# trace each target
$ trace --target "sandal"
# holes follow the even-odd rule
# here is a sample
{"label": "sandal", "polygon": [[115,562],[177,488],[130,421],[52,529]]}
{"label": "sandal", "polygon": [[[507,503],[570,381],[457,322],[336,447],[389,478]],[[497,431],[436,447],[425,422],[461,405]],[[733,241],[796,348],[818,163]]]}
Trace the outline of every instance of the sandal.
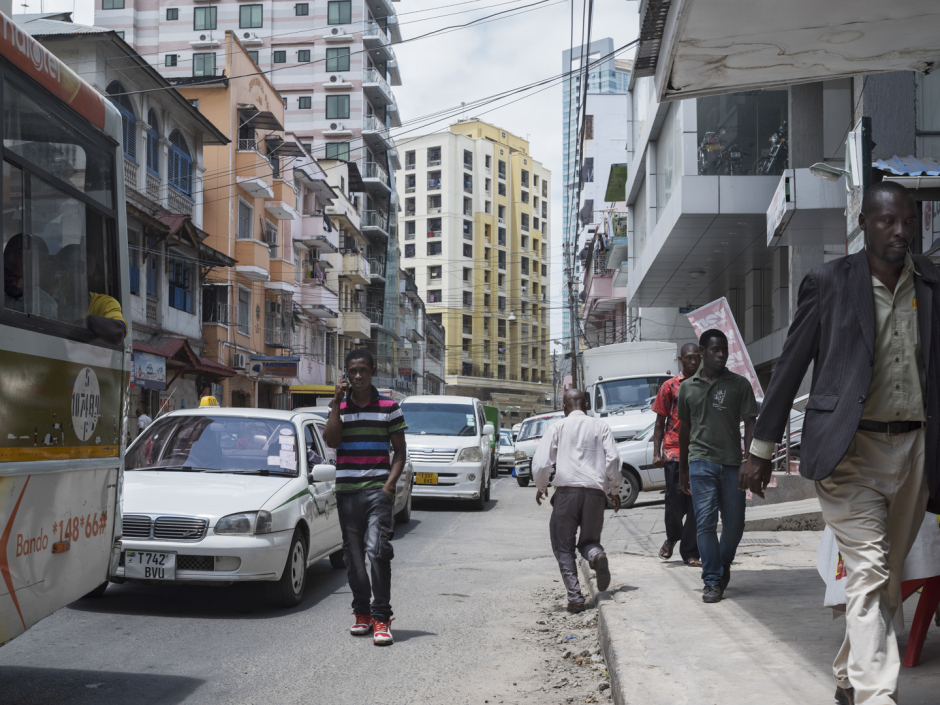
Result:
{"label": "sandal", "polygon": [[692,558],[684,561],[687,566],[694,567],[701,567],[703,562],[698,558]]}
{"label": "sandal", "polygon": [[662,546],[659,552],[659,557],[664,560],[668,560],[672,557],[675,543],[668,540],[666,540]]}

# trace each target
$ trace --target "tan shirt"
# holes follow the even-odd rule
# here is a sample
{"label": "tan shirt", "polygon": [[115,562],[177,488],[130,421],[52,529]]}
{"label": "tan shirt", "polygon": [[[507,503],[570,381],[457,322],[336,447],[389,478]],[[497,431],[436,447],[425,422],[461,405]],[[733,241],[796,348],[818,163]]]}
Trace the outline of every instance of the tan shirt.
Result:
{"label": "tan shirt", "polygon": [[[872,276],[875,322],[873,375],[862,414],[863,419],[881,422],[925,420],[923,390],[925,378],[917,318],[917,306],[914,282],[914,264],[910,255],[906,255],[904,269],[893,294],[878,278]],[[768,459],[772,457],[775,444],[754,438],[750,450],[755,456]]]}

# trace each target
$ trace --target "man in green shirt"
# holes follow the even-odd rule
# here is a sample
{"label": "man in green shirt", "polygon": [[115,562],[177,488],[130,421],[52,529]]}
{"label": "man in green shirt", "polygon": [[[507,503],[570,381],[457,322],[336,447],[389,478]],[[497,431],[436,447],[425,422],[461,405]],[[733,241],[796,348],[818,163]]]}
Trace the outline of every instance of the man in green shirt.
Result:
{"label": "man in green shirt", "polygon": [[[749,447],[758,409],[752,387],[747,379],[726,369],[728,354],[728,342],[725,334],[715,328],[703,332],[699,342],[703,363],[699,370],[680,385],[678,408],[680,459],[680,481],[684,493],[691,494],[698,526],[697,541],[703,567],[702,575],[704,584],[703,601],[707,603],[720,602],[730,580],[730,567],[744,531],[745,493],[739,487],[739,474],[743,461],[740,423],[744,421],[744,447]],[[722,519],[722,534],[719,542],[717,530],[719,511]]]}

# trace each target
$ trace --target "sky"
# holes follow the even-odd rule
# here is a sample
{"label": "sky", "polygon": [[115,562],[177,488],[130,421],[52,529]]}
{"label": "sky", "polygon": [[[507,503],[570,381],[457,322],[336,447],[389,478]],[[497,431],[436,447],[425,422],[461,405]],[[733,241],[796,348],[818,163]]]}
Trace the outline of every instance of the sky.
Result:
{"label": "sky", "polygon": [[[562,52],[570,47],[571,0],[548,0],[522,10],[538,0],[406,0],[395,3],[404,43],[395,46],[403,85],[394,89],[404,126],[392,132],[396,137],[429,121],[408,125],[409,121],[562,73]],[[559,81],[544,90],[507,99],[504,108],[498,103],[467,112],[465,118],[479,117],[530,141],[530,153],[552,172],[551,217],[551,338],[561,337],[562,275],[561,231],[562,225],[562,89]],[[634,0],[595,0],[592,39],[612,37],[616,48],[636,38],[638,31],[638,3]],[[93,25],[94,0],[42,0],[44,11],[75,10],[74,21]],[[510,13],[478,25],[422,39],[408,40],[423,34],[514,8],[519,14]],[[424,134],[446,128],[457,117],[448,117],[408,134]],[[575,45],[580,45],[582,2],[575,2]],[[39,0],[29,0],[28,8],[21,7],[23,0],[13,0],[15,12],[39,12]],[[626,51],[622,57],[629,58],[633,51]]]}

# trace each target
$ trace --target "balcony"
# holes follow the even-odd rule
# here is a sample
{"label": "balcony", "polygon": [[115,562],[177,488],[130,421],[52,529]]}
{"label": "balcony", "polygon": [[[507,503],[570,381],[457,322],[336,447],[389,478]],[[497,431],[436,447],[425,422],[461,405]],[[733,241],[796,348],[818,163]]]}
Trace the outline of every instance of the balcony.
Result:
{"label": "balcony", "polygon": [[279,220],[293,220],[299,217],[299,215],[295,208],[296,200],[296,192],[292,185],[282,179],[275,179],[272,186],[273,195],[272,198],[265,201],[265,210]]}
{"label": "balcony", "polygon": [[388,173],[380,164],[373,162],[365,162],[362,166],[361,174],[363,182],[367,189],[372,193],[377,193],[381,196],[386,196],[391,193],[390,181]]}
{"label": "balcony", "polygon": [[343,311],[340,316],[340,329],[342,334],[352,338],[363,339],[369,339],[371,335],[371,320],[359,309],[350,311]]}
{"label": "balcony", "polygon": [[376,235],[381,235],[387,238],[389,236],[388,225],[388,219],[386,215],[377,211],[371,210],[362,211],[360,226],[363,234],[375,236]]}
{"label": "balcony", "polygon": [[167,209],[171,212],[177,214],[184,214],[193,217],[195,203],[192,198],[182,193],[175,188],[171,186],[167,188]]}
{"label": "balcony", "polygon": [[138,182],[138,165],[126,158],[123,160],[124,168],[124,178],[125,186],[139,192],[140,188]]}
{"label": "balcony", "polygon": [[289,348],[292,344],[292,332],[290,327],[284,324],[280,315],[275,315],[267,314],[265,317],[265,345],[269,347],[282,348]]}
{"label": "balcony", "polygon": [[385,108],[394,101],[393,95],[390,86],[382,74],[376,68],[366,68],[363,70],[362,87],[364,92],[374,106],[381,108]]}
{"label": "balcony", "polygon": [[392,144],[388,129],[380,119],[373,115],[367,115],[363,119],[362,137],[366,144],[374,149],[385,151],[392,148]]}
{"label": "balcony", "polygon": [[365,285],[370,283],[371,279],[368,262],[363,256],[353,253],[343,253],[342,269],[339,275],[348,279],[355,284],[360,284]]}
{"label": "balcony", "polygon": [[301,240],[307,247],[317,248],[320,253],[338,253],[338,231],[333,227],[328,231],[326,227],[326,221],[323,215],[302,216],[300,226],[299,236],[295,225],[294,238]]}
{"label": "balcony", "polygon": [[363,34],[363,44],[370,57],[375,61],[384,63],[392,59],[394,56],[391,46],[391,41],[384,28],[380,27],[376,22],[371,20],[364,23]]}
{"label": "balcony", "polygon": [[373,282],[379,281],[384,282],[386,273],[386,264],[384,260],[378,257],[369,257],[367,259],[371,278]]}
{"label": "balcony", "polygon": [[235,257],[238,263],[235,268],[237,272],[241,274],[251,281],[268,281],[270,277],[270,249],[268,245],[258,240],[252,239],[236,239]]}
{"label": "balcony", "polygon": [[324,280],[304,279],[300,290],[293,299],[308,313],[319,318],[336,318],[339,307],[339,299],[337,293],[329,288]]}
{"label": "balcony", "polygon": [[238,150],[235,156],[235,175],[237,184],[254,197],[273,198],[273,189],[272,185],[273,173],[272,167],[268,159],[256,151],[248,151]]}
{"label": "balcony", "polygon": [[205,300],[203,304],[202,323],[204,324],[228,325],[234,321],[235,307],[227,303]]}

